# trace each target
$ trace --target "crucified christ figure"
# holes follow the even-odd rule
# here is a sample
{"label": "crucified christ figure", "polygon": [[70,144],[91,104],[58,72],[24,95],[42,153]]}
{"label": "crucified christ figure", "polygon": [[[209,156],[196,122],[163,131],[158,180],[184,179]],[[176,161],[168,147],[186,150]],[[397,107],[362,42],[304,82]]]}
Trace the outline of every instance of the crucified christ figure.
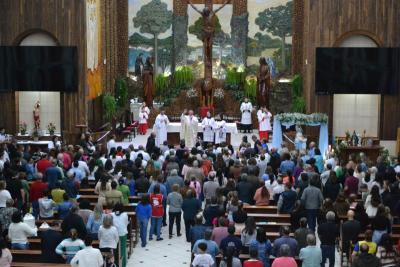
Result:
{"label": "crucified christ figure", "polygon": [[202,16],[203,20],[203,33],[202,38],[204,50],[205,77],[206,78],[212,78],[212,55],[213,39],[215,31],[215,24],[216,16],[215,18],[216,13],[226,6],[231,0],[226,0],[224,4],[214,11],[212,8],[212,2],[211,7],[205,6],[203,10],[199,10],[190,0],[187,1],[192,7],[196,11]]}

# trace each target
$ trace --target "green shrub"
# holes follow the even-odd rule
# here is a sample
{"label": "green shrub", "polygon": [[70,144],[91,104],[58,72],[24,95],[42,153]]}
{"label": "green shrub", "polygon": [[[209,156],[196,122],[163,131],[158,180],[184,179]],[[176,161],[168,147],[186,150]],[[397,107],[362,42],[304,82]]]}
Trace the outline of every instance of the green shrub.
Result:
{"label": "green shrub", "polygon": [[255,103],[256,99],[257,89],[257,81],[255,77],[249,77],[251,78],[247,78],[244,87],[244,95],[248,98],[249,98],[252,103]]}
{"label": "green shrub", "polygon": [[179,88],[191,86],[191,85],[194,81],[194,77],[193,70],[190,66],[180,66],[178,67],[177,67],[174,73],[174,85]]}
{"label": "green shrub", "polygon": [[104,95],[103,96],[103,101],[104,115],[107,120],[111,121],[114,117],[117,111],[117,103],[115,97],[108,93]]}
{"label": "green shrub", "polygon": [[165,98],[168,94],[168,90],[170,83],[170,76],[166,76],[163,74],[158,74],[155,79],[155,81],[156,95],[160,97]]}
{"label": "green shrub", "polygon": [[128,92],[126,80],[122,78],[119,78],[115,80],[115,98],[118,108],[122,108],[125,107],[125,106],[128,101]]}

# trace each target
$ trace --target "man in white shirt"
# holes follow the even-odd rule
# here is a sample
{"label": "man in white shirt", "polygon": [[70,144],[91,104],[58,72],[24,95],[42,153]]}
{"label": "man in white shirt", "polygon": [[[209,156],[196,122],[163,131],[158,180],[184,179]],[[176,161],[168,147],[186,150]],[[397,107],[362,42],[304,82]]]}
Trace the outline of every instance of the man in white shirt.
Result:
{"label": "man in white shirt", "polygon": [[165,110],[162,109],[159,115],[158,114],[155,121],[154,130],[156,134],[156,146],[158,147],[162,144],[167,140],[167,127],[169,123],[169,120],[166,114],[165,115]]}
{"label": "man in white shirt", "polygon": [[251,120],[252,114],[252,109],[253,109],[252,105],[248,100],[248,98],[245,98],[243,103],[241,103],[240,110],[242,112],[241,121],[242,128],[246,134],[246,132],[249,132],[249,134],[252,128],[252,118]]}
{"label": "man in white shirt", "polygon": [[211,114],[208,110],[207,115],[202,121],[203,135],[203,141],[206,143],[214,143],[214,129],[216,128],[216,124],[215,119],[211,117]]}
{"label": "man in white shirt", "polygon": [[110,137],[112,138],[107,142],[107,151],[109,155],[111,148],[115,148],[116,150],[117,146],[116,141],[115,142],[116,136],[114,134]]}
{"label": "man in white shirt", "polygon": [[85,243],[86,247],[83,249],[77,252],[71,261],[71,266],[74,267],[88,267],[86,266],[95,267],[99,267],[103,266],[104,263],[102,254],[101,254],[100,250],[92,247],[92,238],[88,235],[85,239]]}

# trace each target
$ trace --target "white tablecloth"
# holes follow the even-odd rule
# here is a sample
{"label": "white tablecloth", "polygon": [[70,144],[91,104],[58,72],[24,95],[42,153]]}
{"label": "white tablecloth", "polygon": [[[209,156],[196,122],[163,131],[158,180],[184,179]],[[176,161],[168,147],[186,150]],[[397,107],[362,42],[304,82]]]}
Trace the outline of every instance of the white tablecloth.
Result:
{"label": "white tablecloth", "polygon": [[[181,123],[179,122],[171,122],[173,123],[169,123],[167,128],[167,132],[178,132],[179,134],[181,127]],[[237,128],[236,123],[226,123],[226,125],[227,133],[231,133],[231,134],[239,132],[237,130]],[[200,122],[198,125],[198,132],[203,132],[202,126]]]}
{"label": "white tablecloth", "polygon": [[17,141],[17,144],[22,145],[47,145],[49,149],[53,148],[54,146],[53,147],[53,142],[51,141]]}

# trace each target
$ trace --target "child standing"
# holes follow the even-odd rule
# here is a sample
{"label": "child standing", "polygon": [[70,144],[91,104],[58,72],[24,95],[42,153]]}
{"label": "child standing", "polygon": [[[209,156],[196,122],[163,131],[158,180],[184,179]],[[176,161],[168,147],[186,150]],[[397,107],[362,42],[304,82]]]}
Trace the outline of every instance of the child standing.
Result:
{"label": "child standing", "polygon": [[147,230],[150,217],[151,219],[152,211],[152,207],[150,203],[149,195],[145,194],[141,196],[141,200],[138,204],[136,208],[136,213],[140,231],[141,244],[142,248],[146,246],[147,234]]}
{"label": "child standing", "polygon": [[157,184],[154,187],[153,194],[150,195],[151,203],[152,207],[151,224],[149,240],[153,240],[153,235],[156,234],[157,236],[157,241],[160,241],[164,239],[160,237],[162,221],[164,212],[163,204],[163,196],[160,192],[160,186],[161,185]]}
{"label": "child standing", "polygon": [[141,108],[140,107],[139,116],[139,134],[144,135],[146,134],[148,126],[147,121],[149,116],[149,112],[150,112],[148,107],[147,107],[145,102],[143,102],[143,104]]}

